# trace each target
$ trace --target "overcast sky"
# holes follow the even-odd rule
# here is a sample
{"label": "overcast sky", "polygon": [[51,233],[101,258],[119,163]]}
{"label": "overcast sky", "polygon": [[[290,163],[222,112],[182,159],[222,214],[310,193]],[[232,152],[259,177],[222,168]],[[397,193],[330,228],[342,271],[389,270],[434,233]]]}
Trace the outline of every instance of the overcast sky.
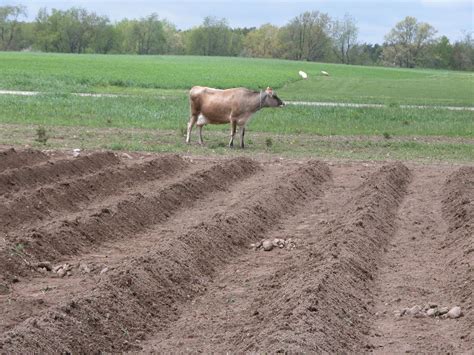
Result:
{"label": "overcast sky", "polygon": [[284,25],[292,18],[303,12],[316,10],[327,13],[332,17],[343,17],[346,12],[353,16],[356,20],[359,28],[359,41],[371,43],[382,43],[385,34],[399,21],[408,16],[415,16],[419,21],[428,22],[438,30],[438,35],[447,35],[452,41],[459,39],[463,36],[463,31],[473,31],[473,1],[469,0],[363,0],[359,1],[339,0],[286,1],[278,0],[177,0],[173,1],[149,0],[62,0],[0,0],[0,6],[22,4],[28,7],[28,20],[33,20],[41,7],[61,9],[67,9],[74,6],[81,7],[94,11],[100,15],[106,15],[113,21],[125,18],[140,18],[155,12],[162,18],[166,18],[180,29],[186,29],[199,25],[204,17],[209,15],[227,19],[231,27],[257,27],[265,23],[269,23],[280,26]]}

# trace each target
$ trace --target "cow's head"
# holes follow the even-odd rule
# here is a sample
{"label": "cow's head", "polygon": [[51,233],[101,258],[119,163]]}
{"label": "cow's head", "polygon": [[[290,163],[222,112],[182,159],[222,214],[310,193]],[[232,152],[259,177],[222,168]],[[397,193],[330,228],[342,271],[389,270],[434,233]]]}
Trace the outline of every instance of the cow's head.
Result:
{"label": "cow's head", "polygon": [[270,107],[283,107],[285,104],[270,87],[266,87],[268,88],[265,90],[265,94],[266,92],[264,103],[265,101],[265,106]]}

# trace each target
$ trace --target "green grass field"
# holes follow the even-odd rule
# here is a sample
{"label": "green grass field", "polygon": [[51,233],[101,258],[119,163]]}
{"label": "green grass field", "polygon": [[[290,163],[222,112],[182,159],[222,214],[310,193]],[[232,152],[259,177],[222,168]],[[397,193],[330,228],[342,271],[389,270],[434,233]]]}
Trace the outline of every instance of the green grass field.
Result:
{"label": "green grass field", "polygon": [[[88,55],[22,53],[0,52],[0,88],[7,89],[44,91],[64,93],[69,92],[123,92],[141,94],[145,93],[154,94],[167,90],[174,90],[173,95],[185,94],[188,89],[195,85],[223,88],[242,86],[260,90],[269,86],[279,90],[280,97],[287,100],[360,102],[412,104],[474,106],[474,74],[462,72],[354,66],[332,64],[261,59],[214,57],[168,56]],[[298,75],[298,70],[303,70],[309,74],[309,80],[302,80]],[[330,77],[321,76],[320,70],[330,72]]]}
{"label": "green grass field", "polygon": [[[62,147],[55,132],[61,132],[62,146],[70,146],[80,131],[118,131],[150,130],[159,132],[167,140],[148,139],[140,133],[130,136],[127,142],[115,135],[99,135],[101,140],[92,140],[93,146],[82,141],[87,147],[140,150],[202,152],[205,148],[220,153],[228,152],[223,146],[227,141],[228,126],[206,126],[205,137],[209,143],[207,148],[182,145],[182,135],[188,116],[187,90],[195,84],[222,88],[243,86],[259,90],[272,85],[283,100],[304,101],[321,101],[386,104],[383,108],[319,107],[288,105],[282,109],[265,109],[257,113],[249,125],[249,152],[257,152],[350,158],[379,159],[390,157],[405,159],[473,161],[474,142],[474,112],[467,110],[453,111],[434,107],[427,109],[403,108],[399,105],[458,106],[474,106],[474,74],[448,71],[416,70],[257,59],[205,57],[81,55],[0,52],[0,90],[23,90],[40,91],[45,94],[32,97],[0,95],[0,123],[3,128],[0,144],[35,144],[30,132],[34,127],[46,126],[51,138],[46,145]],[[80,97],[69,94],[76,92],[117,93],[121,97]],[[29,132],[22,141],[19,135],[8,137],[8,128],[21,132]],[[300,80],[298,70],[307,71],[309,80]],[[293,144],[293,136],[305,135],[300,144]],[[343,141],[319,139],[328,136],[344,137]],[[330,77],[320,76],[321,69],[330,72]],[[269,147],[264,142],[272,137],[274,143]]]}

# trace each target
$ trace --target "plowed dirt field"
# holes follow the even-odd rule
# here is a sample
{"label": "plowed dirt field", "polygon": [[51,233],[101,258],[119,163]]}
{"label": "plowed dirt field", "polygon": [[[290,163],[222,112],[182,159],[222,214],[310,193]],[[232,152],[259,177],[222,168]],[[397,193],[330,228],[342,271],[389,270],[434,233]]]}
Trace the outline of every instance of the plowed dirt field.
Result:
{"label": "plowed dirt field", "polygon": [[[84,154],[74,158],[63,153],[8,149],[0,152],[0,353],[183,352],[288,352],[466,353],[474,351],[474,311],[472,303],[474,252],[474,167],[449,164],[428,165],[393,162],[339,162],[308,160],[190,157],[175,155],[125,155],[103,152]],[[427,309],[461,306],[462,316],[453,319],[444,315],[427,316]],[[259,245],[265,238],[276,245],[268,252]],[[404,309],[419,305],[422,311],[411,314]]]}

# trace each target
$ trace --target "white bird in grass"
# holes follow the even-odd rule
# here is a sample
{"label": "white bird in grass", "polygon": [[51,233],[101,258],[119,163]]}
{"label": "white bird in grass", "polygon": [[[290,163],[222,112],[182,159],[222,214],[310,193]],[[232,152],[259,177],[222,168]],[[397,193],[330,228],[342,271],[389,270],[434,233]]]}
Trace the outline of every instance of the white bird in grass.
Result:
{"label": "white bird in grass", "polygon": [[321,74],[325,76],[329,76],[329,73],[325,71],[321,71]]}
{"label": "white bird in grass", "polygon": [[307,79],[308,77],[308,75],[303,71],[299,71],[299,75],[304,79]]}

